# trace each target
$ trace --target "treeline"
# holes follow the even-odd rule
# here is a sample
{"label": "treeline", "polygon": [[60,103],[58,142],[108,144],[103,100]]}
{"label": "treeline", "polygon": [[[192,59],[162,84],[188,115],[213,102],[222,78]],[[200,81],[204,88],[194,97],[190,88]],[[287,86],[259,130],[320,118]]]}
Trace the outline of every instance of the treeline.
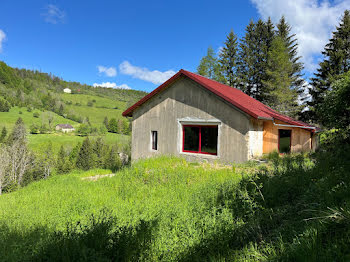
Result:
{"label": "treeline", "polygon": [[[340,22],[322,53],[323,58],[315,75],[311,80],[311,87],[306,87],[302,72],[303,65],[298,54],[298,44],[295,35],[291,33],[291,27],[283,16],[275,26],[269,17],[267,21],[260,20],[250,22],[242,39],[238,40],[236,35],[231,31],[218,55],[216,55],[212,47],[208,48],[207,55],[202,58],[196,72],[202,75],[231,86],[241,89],[242,91],[278,111],[290,116],[299,118],[305,121],[323,124],[327,127],[325,118],[329,112],[324,106],[328,94],[333,90],[332,85],[350,70],[350,12],[346,9]],[[308,89],[311,99],[303,94]],[[328,109],[333,108],[330,102]]]}
{"label": "treeline", "polygon": [[124,165],[128,164],[130,157],[130,150],[129,145],[121,147],[117,144],[113,145],[107,145],[101,137],[97,138],[96,141],[91,141],[89,137],[84,140],[82,144],[78,144],[71,150],[67,149],[62,146],[58,154],[54,153],[51,141],[42,154],[36,155],[28,148],[27,135],[26,129],[23,120],[19,117],[11,133],[7,135],[7,129],[3,127],[0,134],[0,194],[3,192],[9,192],[26,185],[30,182],[46,178],[55,173],[60,174],[67,173],[74,169],[78,169],[87,170],[93,168],[103,168],[112,170],[113,172],[119,169]]}
{"label": "treeline", "polygon": [[201,59],[197,72],[202,75],[217,81],[240,89],[247,94],[280,112],[295,117],[302,109],[298,104],[298,96],[304,89],[304,82],[302,78],[302,73],[303,65],[297,54],[298,43],[295,37],[291,32],[291,27],[286,21],[283,16],[279,21],[277,25],[273,24],[270,18],[267,21],[259,20],[257,22],[251,21],[247,27],[244,37],[240,41],[232,30],[224,41],[224,45],[217,56],[212,47],[208,48],[207,55]]}

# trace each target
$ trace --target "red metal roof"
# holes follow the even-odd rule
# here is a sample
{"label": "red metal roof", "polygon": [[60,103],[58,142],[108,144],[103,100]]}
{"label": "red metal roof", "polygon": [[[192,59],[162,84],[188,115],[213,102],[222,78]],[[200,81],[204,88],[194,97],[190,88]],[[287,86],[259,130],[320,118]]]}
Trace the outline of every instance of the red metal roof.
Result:
{"label": "red metal roof", "polygon": [[150,93],[144,97],[132,106],[123,112],[122,116],[132,116],[133,111],[151,98],[158,93],[162,91],[181,76],[185,76],[191,79],[223,99],[249,115],[257,119],[265,119],[272,120],[276,119],[284,122],[289,124],[304,127],[310,127],[310,129],[314,129],[314,127],[308,124],[293,119],[287,116],[281,114],[246,94],[240,90],[220,83],[215,81],[193,73],[182,69],[172,77]]}

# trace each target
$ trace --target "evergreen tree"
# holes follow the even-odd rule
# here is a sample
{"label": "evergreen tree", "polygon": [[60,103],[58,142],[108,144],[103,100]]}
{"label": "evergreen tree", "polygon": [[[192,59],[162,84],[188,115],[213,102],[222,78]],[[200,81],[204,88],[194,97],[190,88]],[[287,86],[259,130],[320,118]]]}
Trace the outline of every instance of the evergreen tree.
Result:
{"label": "evergreen tree", "polygon": [[291,77],[291,73],[293,70],[293,65],[289,58],[288,50],[283,39],[278,35],[272,42],[271,46],[271,50],[269,52],[267,70],[266,69],[267,76],[267,80],[264,80],[263,83],[265,85],[267,93],[266,100],[269,106],[278,111],[291,116],[295,116],[296,114],[295,110],[297,107],[297,101],[298,95],[296,91],[292,86],[293,81]]}
{"label": "evergreen tree", "polygon": [[266,23],[259,19],[257,23],[250,22],[246,29],[246,33],[240,44],[238,74],[238,81],[240,89],[247,94],[262,102],[266,102],[268,98],[268,91],[262,82],[267,79],[267,74],[266,74],[268,55],[274,36],[274,32],[273,25],[269,19]]}
{"label": "evergreen tree", "polygon": [[290,76],[292,80],[292,84],[291,85],[299,92],[303,91],[302,90],[304,85],[304,81],[302,77],[303,75],[301,71],[304,69],[303,63],[299,60],[302,58],[298,55],[298,45],[296,37],[295,39],[295,34],[291,34],[291,27],[286,21],[284,16],[282,16],[277,25],[276,24],[277,29],[276,33],[284,42],[289,54],[289,59],[292,64],[292,71],[290,72]]}
{"label": "evergreen tree", "polygon": [[121,167],[122,163],[121,162],[120,156],[119,158],[118,148],[115,144],[114,146],[112,146],[107,155],[105,161],[105,168],[107,168],[114,172],[118,171]]}
{"label": "evergreen tree", "polygon": [[90,141],[88,137],[83,141],[83,142],[78,155],[77,158],[76,166],[81,169],[86,170],[88,170],[92,168],[93,166],[93,155],[92,146]]}
{"label": "evergreen tree", "polygon": [[63,145],[61,145],[60,150],[57,157],[56,164],[56,169],[58,174],[62,174],[66,173],[66,168],[65,168],[67,160],[66,153],[64,149]]}
{"label": "evergreen tree", "polygon": [[5,126],[2,128],[2,129],[0,137],[0,143],[4,142],[6,138],[7,134],[7,130]]}
{"label": "evergreen tree", "polygon": [[16,141],[26,141],[26,129],[23,121],[21,117],[19,117],[16,122],[12,132],[9,136],[7,141],[10,145],[11,144]]}
{"label": "evergreen tree", "polygon": [[108,124],[109,126],[108,118],[106,115],[103,122],[104,125],[107,129],[108,131]]}
{"label": "evergreen tree", "polygon": [[225,81],[222,76],[221,71],[220,65],[216,56],[213,48],[210,46],[207,51],[207,55],[201,59],[200,63],[197,69],[197,73],[208,78],[221,82]]}
{"label": "evergreen tree", "polygon": [[237,37],[234,33],[232,29],[229,34],[219,55],[219,61],[221,69],[221,72],[225,81],[225,84],[235,87],[236,86],[236,82],[237,74],[236,74],[238,58],[238,48]]}
{"label": "evergreen tree", "polygon": [[1,98],[0,99],[0,112],[9,112],[9,111],[11,107],[9,103],[5,100]]}
{"label": "evergreen tree", "polygon": [[59,115],[63,116],[64,112],[64,108],[62,103],[59,108],[58,113]]}
{"label": "evergreen tree", "polygon": [[103,166],[103,161],[104,155],[105,145],[102,138],[100,137],[98,137],[93,147],[93,152],[95,156],[95,167],[102,168]]}
{"label": "evergreen tree", "polygon": [[341,20],[340,24],[333,33],[332,37],[326,45],[324,50],[322,53],[325,59],[320,63],[314,78],[312,78],[312,88],[310,89],[310,93],[312,97],[312,101],[308,103],[308,105],[311,111],[310,116],[314,121],[317,116],[317,107],[322,105],[326,91],[330,90],[332,81],[339,75],[343,74],[350,70],[350,14],[349,10],[346,10]]}

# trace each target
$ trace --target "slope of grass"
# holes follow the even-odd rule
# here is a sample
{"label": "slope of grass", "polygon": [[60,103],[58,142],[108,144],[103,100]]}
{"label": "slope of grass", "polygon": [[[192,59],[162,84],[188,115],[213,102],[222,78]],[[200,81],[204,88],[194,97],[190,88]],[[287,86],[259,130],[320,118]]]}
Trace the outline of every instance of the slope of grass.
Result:
{"label": "slope of grass", "polygon": [[114,118],[119,119],[123,119],[122,114],[123,110],[107,108],[102,108],[85,106],[67,105],[66,107],[70,112],[74,112],[74,114],[80,116],[84,119],[89,118],[90,123],[95,126],[99,126],[103,125],[103,121],[105,117],[108,117],[108,119]]}
{"label": "slope of grass", "polygon": [[[52,127],[58,124],[70,124],[75,127],[79,125],[79,123],[73,121],[65,118],[54,113],[53,112],[45,111],[44,112],[36,109],[30,112],[28,112],[26,108],[12,107],[9,112],[0,112],[0,128],[5,126],[9,132],[13,127],[18,118],[21,117],[26,125],[28,131],[29,131],[29,127],[33,124],[41,125],[44,124],[48,127],[48,122],[47,118],[48,114],[52,115],[53,117]],[[39,117],[35,118],[32,114],[35,112],[39,113]]]}
{"label": "slope of grass", "polygon": [[[53,177],[47,180],[33,183],[17,192],[0,196],[0,223],[4,223],[10,232],[20,232],[25,235],[30,233],[29,242],[18,245],[12,242],[0,243],[0,253],[2,253],[1,244],[6,244],[6,249],[12,251],[15,257],[24,255],[29,245],[35,251],[40,240],[46,237],[55,230],[63,231],[68,221],[86,223],[88,215],[93,214],[97,215],[102,208],[110,210],[121,226],[137,226],[141,220],[150,221],[158,221],[159,235],[155,237],[152,257],[164,256],[165,260],[176,259],[178,254],[201,240],[209,232],[214,231],[228,223],[229,228],[233,220],[232,214],[228,212],[215,207],[220,199],[224,188],[234,188],[241,179],[241,174],[233,172],[232,168],[217,169],[209,166],[191,165],[181,159],[164,157],[158,159],[144,160],[132,167],[119,172],[113,178],[102,178],[95,182],[81,179],[81,178],[93,175],[110,173],[110,171],[102,170],[94,170],[87,172]],[[3,235],[0,239],[5,240],[7,235]],[[46,229],[34,232],[36,228]]]}
{"label": "slope of grass", "polygon": [[144,160],[111,176],[92,181],[87,177],[111,173],[105,169],[54,177],[31,184],[27,187],[10,194],[0,196],[0,252],[4,261],[27,260],[67,260],[120,261],[312,261],[350,261],[350,193],[350,146],[344,146],[339,150],[331,153],[322,152],[310,158],[306,155],[286,156],[282,158],[277,155],[269,157],[271,164],[258,166],[252,162],[232,167],[216,165],[189,163],[182,159],[167,157]]}
{"label": "slope of grass", "polygon": [[[48,134],[44,134],[28,135],[29,146],[33,151],[37,153],[41,153],[45,151],[51,141],[52,147],[54,152],[57,153],[62,145],[67,149],[71,149],[75,147],[78,143],[82,143],[85,137],[77,136],[71,133],[67,134],[62,133],[58,133]],[[114,144],[118,144],[122,148],[127,145],[130,141],[130,136],[122,135],[120,134],[108,133],[102,136],[105,143],[109,145]],[[96,137],[91,136],[90,139],[94,140]]]}
{"label": "slope of grass", "polygon": [[69,103],[71,102],[74,106],[77,102],[78,103],[84,106],[87,106],[89,101],[96,101],[92,103],[94,107],[103,108],[108,108],[112,109],[117,108],[123,109],[126,108],[126,103],[122,101],[119,101],[110,99],[103,97],[91,95],[77,94],[70,94],[62,93],[64,94],[60,94],[60,95],[62,99],[65,103]]}

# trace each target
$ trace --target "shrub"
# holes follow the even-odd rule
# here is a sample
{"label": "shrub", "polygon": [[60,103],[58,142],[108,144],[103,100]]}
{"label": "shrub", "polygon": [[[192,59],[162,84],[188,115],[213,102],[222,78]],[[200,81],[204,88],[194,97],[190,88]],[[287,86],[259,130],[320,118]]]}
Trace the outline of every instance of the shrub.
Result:
{"label": "shrub", "polygon": [[34,112],[33,115],[34,118],[39,118],[40,116],[39,112]]}
{"label": "shrub", "polygon": [[0,98],[0,112],[9,112],[9,111],[11,107],[11,104],[10,106],[9,102],[2,98]]}

